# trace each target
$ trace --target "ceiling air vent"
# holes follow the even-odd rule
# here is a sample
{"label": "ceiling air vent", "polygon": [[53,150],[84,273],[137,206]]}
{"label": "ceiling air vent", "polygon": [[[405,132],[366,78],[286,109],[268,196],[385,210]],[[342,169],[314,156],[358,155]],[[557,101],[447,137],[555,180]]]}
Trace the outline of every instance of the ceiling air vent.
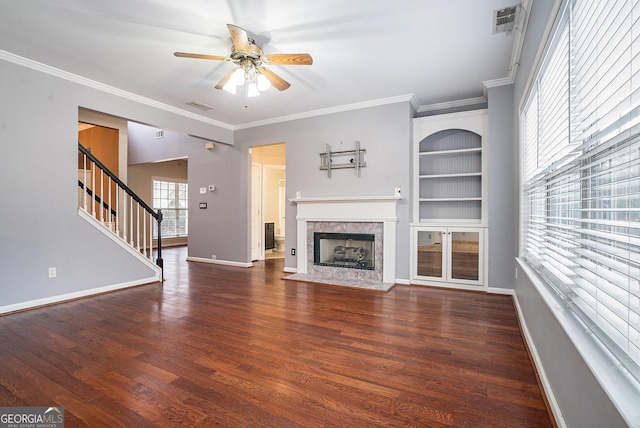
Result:
{"label": "ceiling air vent", "polygon": [[186,103],[188,105],[205,111],[208,110],[214,109],[214,107],[201,103],[194,101]]}
{"label": "ceiling air vent", "polygon": [[493,15],[494,18],[493,23],[493,34],[504,33],[508,34],[514,29],[516,22],[519,9],[519,4],[514,6],[508,7],[502,9],[494,10]]}

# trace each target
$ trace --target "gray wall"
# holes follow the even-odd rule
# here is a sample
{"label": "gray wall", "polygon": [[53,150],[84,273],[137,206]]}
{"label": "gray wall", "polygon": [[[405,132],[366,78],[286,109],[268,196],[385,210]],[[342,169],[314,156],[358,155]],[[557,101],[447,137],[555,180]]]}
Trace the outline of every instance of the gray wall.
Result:
{"label": "gray wall", "polygon": [[513,266],[513,261],[517,254],[518,218],[518,163],[513,161],[517,148],[513,135],[513,85],[507,85],[488,89],[488,125],[489,131],[487,148],[484,152],[488,155],[487,176],[489,189],[488,196],[488,219],[489,223],[488,236],[489,247],[488,252],[488,279],[490,288],[513,288],[515,281],[515,270]]}
{"label": "gray wall", "polygon": [[[398,203],[397,252],[396,278],[409,280],[409,203],[407,198],[410,194],[411,114],[410,102],[406,102],[367,108],[240,130],[235,133],[235,146],[239,149],[241,173],[245,182],[250,174],[249,147],[282,142],[286,142],[286,155],[287,199],[295,197],[297,191],[301,191],[302,197],[361,196],[393,196],[395,186],[402,189],[405,198]],[[355,141],[360,141],[361,147],[367,151],[365,158],[367,166],[361,170],[361,177],[356,176],[353,169],[335,170],[330,179],[325,171],[319,171],[320,154],[326,151],[326,144],[331,144],[332,151],[349,150],[355,148]],[[286,252],[285,267],[296,268],[296,259],[289,254],[296,242],[296,205],[288,202],[286,210]],[[236,187],[246,209],[236,214],[244,217],[244,223],[248,224],[246,205],[248,198],[246,187]],[[249,251],[247,247],[245,259],[249,259]]]}
{"label": "gray wall", "polygon": [[[129,123],[129,165],[139,164],[179,158],[188,158],[189,208],[189,221],[188,256],[209,259],[214,255],[220,260],[243,263],[249,263],[248,250],[247,190],[249,182],[243,171],[248,170],[240,165],[246,161],[237,147],[219,143],[211,150],[205,148],[206,140],[165,130],[165,137],[159,140],[155,140],[155,128],[133,123]],[[207,187],[214,184],[217,190],[201,195],[199,191],[200,187]],[[207,209],[199,209],[199,202],[207,202]]]}
{"label": "gray wall", "polygon": [[[627,426],[612,403],[559,323],[548,305],[526,274],[520,268],[515,290],[521,312],[557,402],[568,427],[622,427]],[[549,0],[535,0],[533,4],[517,77],[513,87],[513,141],[519,142],[518,109],[524,93],[545,28],[552,12],[554,2]],[[519,145],[515,143],[513,161],[518,166],[519,158]],[[517,245],[518,236],[514,234],[508,248]],[[511,259],[510,271],[514,272],[516,268],[515,260]],[[501,225],[490,218],[493,228]],[[511,177],[515,183],[518,179],[518,174]],[[490,109],[492,100],[493,91],[489,97]],[[491,259],[490,264],[496,262],[507,262]],[[503,188],[500,184],[492,181],[493,185]],[[497,245],[494,239],[489,245]]]}
{"label": "gray wall", "polygon": [[[232,141],[231,132],[143,104],[5,61],[0,61],[0,147],[2,151],[0,158],[0,219],[0,307],[25,304],[42,299],[53,299],[57,296],[142,280],[153,276],[153,271],[79,217],[77,205],[77,150],[78,108],[83,107],[147,123],[160,123],[184,133]],[[49,267],[57,267],[57,277],[49,280],[47,274]]]}

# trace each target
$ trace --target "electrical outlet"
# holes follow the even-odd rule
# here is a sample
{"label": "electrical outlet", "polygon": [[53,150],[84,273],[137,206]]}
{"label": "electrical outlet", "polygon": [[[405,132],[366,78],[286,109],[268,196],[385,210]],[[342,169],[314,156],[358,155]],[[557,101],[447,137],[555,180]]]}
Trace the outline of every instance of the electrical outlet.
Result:
{"label": "electrical outlet", "polygon": [[49,279],[54,278],[57,276],[57,271],[56,267],[50,267],[48,270],[48,277]]}
{"label": "electrical outlet", "polygon": [[297,249],[293,248],[291,250],[291,255],[294,256],[296,255],[296,250]]}
{"label": "electrical outlet", "polygon": [[211,255],[211,259],[214,260],[218,259],[217,258],[217,256],[215,255]]}

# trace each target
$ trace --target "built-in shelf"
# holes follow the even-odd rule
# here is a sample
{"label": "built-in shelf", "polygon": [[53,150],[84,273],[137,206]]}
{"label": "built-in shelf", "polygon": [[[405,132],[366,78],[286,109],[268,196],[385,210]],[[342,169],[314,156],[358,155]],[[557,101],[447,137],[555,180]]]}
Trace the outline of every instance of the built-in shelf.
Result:
{"label": "built-in shelf", "polygon": [[477,224],[486,222],[486,185],[483,148],[486,135],[486,110],[433,116],[414,119],[414,191],[413,195],[414,205],[414,222],[419,223],[429,221],[469,220]]}
{"label": "built-in shelf", "polygon": [[418,153],[421,156],[432,156],[453,155],[465,153],[477,153],[482,151],[481,146],[476,148],[463,149],[449,150],[444,150],[426,151]]}
{"label": "built-in shelf", "polygon": [[450,198],[421,198],[420,197],[419,202],[438,202],[457,201],[482,201],[482,197],[462,198],[452,197]]}
{"label": "built-in shelf", "polygon": [[421,175],[418,177],[422,179],[439,178],[444,178],[467,177],[471,177],[475,176],[479,177],[483,176],[481,172],[472,172],[470,173],[462,173],[440,174],[427,174]]}
{"label": "built-in shelf", "polygon": [[487,220],[486,140],[487,132],[487,110],[475,111],[414,118],[413,177],[413,188],[412,197],[413,219],[411,226],[411,283],[469,289],[487,286],[486,248],[488,235],[486,226]]}

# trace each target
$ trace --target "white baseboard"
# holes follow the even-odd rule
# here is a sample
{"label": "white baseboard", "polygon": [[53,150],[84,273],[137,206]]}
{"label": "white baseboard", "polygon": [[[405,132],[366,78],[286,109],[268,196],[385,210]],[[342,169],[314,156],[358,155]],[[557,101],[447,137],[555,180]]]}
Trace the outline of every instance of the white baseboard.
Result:
{"label": "white baseboard", "polygon": [[283,270],[283,272],[290,273],[297,273],[297,268],[289,267],[284,267]]}
{"label": "white baseboard", "polygon": [[529,331],[522,313],[520,305],[514,289],[512,293],[514,304],[524,338],[528,347],[538,374],[543,386],[544,391],[543,392],[546,396],[557,424],[559,428],[567,428],[566,424],[552,389],[536,347]]}
{"label": "white baseboard", "polygon": [[223,265],[230,266],[248,268],[253,266],[253,263],[247,263],[231,261],[221,260],[216,260],[204,258],[188,256],[186,260],[188,261],[206,263]]}
{"label": "white baseboard", "polygon": [[406,285],[411,285],[411,283],[409,279],[397,279],[396,277],[395,282],[395,284]]}
{"label": "white baseboard", "polygon": [[497,294],[504,295],[515,296],[515,291],[514,289],[510,289],[493,287],[488,287],[486,291],[491,294]]}
{"label": "white baseboard", "polygon": [[137,286],[159,282],[159,279],[155,277],[150,277],[143,279],[107,286],[54,296],[8,305],[0,306],[0,314],[1,314],[24,310],[81,298],[113,291]]}

